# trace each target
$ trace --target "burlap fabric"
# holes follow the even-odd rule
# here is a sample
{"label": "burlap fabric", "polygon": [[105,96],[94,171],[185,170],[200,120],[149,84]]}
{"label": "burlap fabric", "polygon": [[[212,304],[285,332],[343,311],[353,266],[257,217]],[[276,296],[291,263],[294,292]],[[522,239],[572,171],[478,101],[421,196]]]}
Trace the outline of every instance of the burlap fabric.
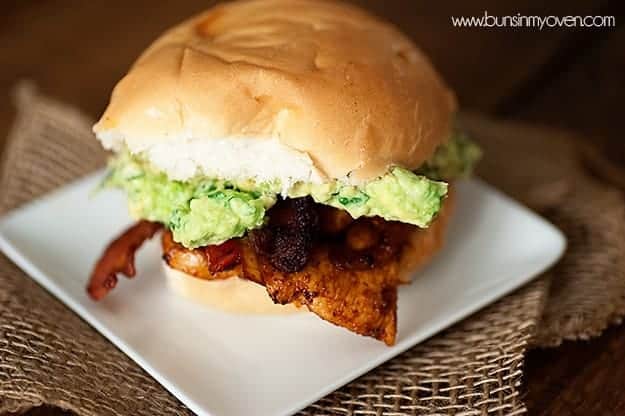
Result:
{"label": "burlap fabric", "polygon": [[[553,220],[568,236],[570,245],[563,261],[550,272],[520,290],[360,378],[302,411],[301,415],[516,415],[526,412],[519,395],[524,354],[529,345],[556,345],[563,339],[583,338],[598,334],[610,323],[618,321],[625,311],[625,282],[623,262],[625,251],[625,209],[620,191],[590,177],[583,169],[574,139],[560,132],[488,120],[477,116],[464,116],[463,123],[482,143],[487,155],[479,173],[488,180]],[[0,256],[0,412],[16,412],[45,403],[74,411],[80,415],[165,415],[190,413],[187,409],[105,339],[28,278],[5,258]],[[36,93],[30,86],[22,86],[17,92],[18,113],[4,158],[0,190],[0,208],[8,210],[102,165],[103,156],[90,132],[91,120],[72,109]]]}

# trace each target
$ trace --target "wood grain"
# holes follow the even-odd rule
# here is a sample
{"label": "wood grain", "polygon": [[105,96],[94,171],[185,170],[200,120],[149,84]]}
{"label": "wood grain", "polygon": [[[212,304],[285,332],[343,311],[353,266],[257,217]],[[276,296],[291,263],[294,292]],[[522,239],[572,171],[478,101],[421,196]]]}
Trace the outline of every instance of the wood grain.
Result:
{"label": "wood grain", "polygon": [[[454,1],[420,2],[409,0],[353,0],[396,23],[424,49],[457,93],[464,107],[571,128],[587,134],[609,151],[615,160],[625,161],[625,140],[621,136],[622,103],[625,99],[625,28],[608,31],[563,29],[542,31],[523,29],[458,29],[451,26],[450,15],[481,15],[486,9],[492,15],[521,14],[554,15],[619,14],[624,2],[611,0],[555,0],[546,5],[542,0],[510,1],[484,0],[479,3]],[[14,115],[10,101],[10,89],[19,78],[31,78],[47,93],[75,105],[95,117],[106,105],[111,88],[144,47],[162,30],[214,2],[205,0],[155,2],[151,0],[3,0],[0,18],[0,147]],[[625,329],[613,328],[600,338],[589,342],[568,343],[557,349],[530,352],[526,367],[526,399],[532,415],[625,415],[625,362],[619,359],[625,349]],[[45,407],[30,412],[30,416],[68,416],[63,412]]]}
{"label": "wood grain", "polygon": [[623,385],[625,381],[625,366],[622,359],[623,351],[625,351],[625,331],[620,327],[608,329],[601,337],[590,341],[567,342],[557,349],[535,350],[529,353],[526,366],[526,382],[527,394],[525,399],[530,415],[537,416],[596,415],[607,416],[625,414],[625,398]]}

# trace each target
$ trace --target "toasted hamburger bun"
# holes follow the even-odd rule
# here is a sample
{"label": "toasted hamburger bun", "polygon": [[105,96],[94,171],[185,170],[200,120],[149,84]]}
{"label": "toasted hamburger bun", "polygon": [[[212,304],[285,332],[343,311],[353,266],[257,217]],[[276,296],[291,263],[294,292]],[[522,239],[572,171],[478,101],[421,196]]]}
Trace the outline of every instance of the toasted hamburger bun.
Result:
{"label": "toasted hamburger bun", "polygon": [[454,96],[423,53],[395,27],[351,5],[330,1],[308,0],[254,0],[221,4],[188,20],[166,32],[145,51],[115,88],[108,108],[93,130],[106,148],[119,149],[126,146],[134,153],[140,152],[172,178],[182,180],[197,174],[227,178],[279,179],[285,184],[301,181],[320,182],[334,178],[356,183],[381,176],[392,164],[415,170],[432,155],[436,147],[448,139],[456,104]]}
{"label": "toasted hamburger bun", "polygon": [[[254,282],[236,276],[223,280],[207,280],[197,278],[170,267],[164,261],[163,264],[169,287],[174,293],[209,307],[231,313],[258,315],[289,314],[307,311],[303,306],[299,308],[292,304],[286,305],[274,304],[264,287]],[[445,204],[435,221],[426,229],[420,229],[416,227],[399,260],[399,280],[403,283],[409,283],[417,270],[427,265],[443,246],[446,231],[454,206],[454,193],[450,192]]]}

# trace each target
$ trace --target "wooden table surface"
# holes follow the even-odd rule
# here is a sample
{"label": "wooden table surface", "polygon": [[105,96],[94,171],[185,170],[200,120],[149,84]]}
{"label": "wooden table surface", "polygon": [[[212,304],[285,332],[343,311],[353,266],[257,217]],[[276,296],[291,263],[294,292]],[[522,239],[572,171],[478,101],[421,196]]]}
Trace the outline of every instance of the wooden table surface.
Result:
{"label": "wooden table surface", "polygon": [[[625,31],[624,2],[620,0],[585,0],[551,1],[547,7],[542,0],[527,0],[520,4],[510,1],[484,0],[470,3],[443,1],[432,2],[360,0],[356,2],[393,21],[414,38],[428,54],[457,93],[463,107],[505,117],[522,119],[573,129],[599,145],[616,161],[625,161],[625,141],[622,130],[623,104],[625,100]],[[44,92],[73,104],[95,117],[106,105],[110,89],[141,50],[164,28],[206,7],[212,1],[202,0],[156,1],[149,0],[4,0],[0,23],[0,149],[14,113],[11,102],[11,88],[19,78],[34,79]],[[625,328],[615,327],[596,340],[566,343],[557,349],[531,351],[527,360],[525,384],[525,399],[531,415],[625,415],[625,360],[621,359],[625,350]],[[466,29],[453,28],[449,16],[484,14],[484,10],[495,16],[516,14],[537,15],[616,15],[617,27],[610,29]],[[31,414],[61,415],[59,410],[38,409]]]}

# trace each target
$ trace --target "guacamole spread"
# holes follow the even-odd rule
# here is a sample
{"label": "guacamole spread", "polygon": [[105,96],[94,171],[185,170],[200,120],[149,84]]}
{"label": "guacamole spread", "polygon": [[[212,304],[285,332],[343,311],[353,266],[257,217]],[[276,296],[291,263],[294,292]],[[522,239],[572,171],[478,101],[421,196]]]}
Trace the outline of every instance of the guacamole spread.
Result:
{"label": "guacamole spread", "polygon": [[436,180],[447,180],[456,179],[467,176],[470,174],[476,162],[481,158],[482,154],[481,149],[474,143],[462,132],[456,131],[450,141],[438,147],[433,156],[416,171],[416,173]]}
{"label": "guacamole spread", "polygon": [[402,168],[394,167],[384,176],[359,186],[346,185],[336,181],[326,184],[297,183],[288,192],[289,197],[300,197],[309,195],[317,202],[346,210],[354,218],[362,216],[380,216],[387,220],[401,221],[423,227],[427,227],[440,209],[442,201],[447,192],[447,183],[434,181]]}
{"label": "guacamole spread", "polygon": [[[122,151],[110,163],[110,171],[103,185],[121,188],[127,192],[131,214],[135,217],[165,224],[172,232],[174,240],[189,248],[221,243],[229,239],[242,236],[249,230],[262,227],[266,211],[277,202],[281,187],[279,182],[230,181],[215,178],[199,177],[186,181],[169,180],[166,175],[138,157]],[[480,154],[479,149],[465,137],[455,137],[446,144],[440,146],[433,158],[415,173],[399,167],[392,167],[385,175],[358,186],[349,185],[336,180],[324,184],[296,183],[286,192],[289,197],[300,197],[310,195],[316,202],[346,210],[355,218],[362,216],[378,216],[423,227],[427,227],[439,211],[447,190],[446,180],[467,174]]]}

